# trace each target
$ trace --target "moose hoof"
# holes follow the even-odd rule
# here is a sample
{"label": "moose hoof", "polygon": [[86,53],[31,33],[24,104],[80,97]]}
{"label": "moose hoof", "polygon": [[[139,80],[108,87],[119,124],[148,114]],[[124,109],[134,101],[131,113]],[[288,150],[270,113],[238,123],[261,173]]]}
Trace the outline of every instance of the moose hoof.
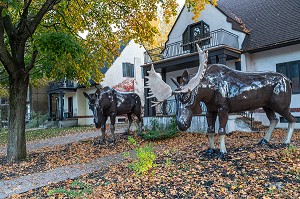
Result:
{"label": "moose hoof", "polygon": [[259,145],[265,145],[269,143],[268,141],[263,138],[263,140],[262,138],[258,144]]}
{"label": "moose hoof", "polygon": [[105,145],[105,140],[100,140],[96,143],[99,145]]}
{"label": "moose hoof", "polygon": [[227,154],[223,152],[219,152],[218,156],[217,154],[217,159],[224,160],[226,155]]}
{"label": "moose hoof", "polygon": [[109,144],[116,144],[115,140],[109,140]]}
{"label": "moose hoof", "polygon": [[281,148],[286,148],[290,146],[290,144],[288,143],[283,143],[282,145],[281,143]]}
{"label": "moose hoof", "polygon": [[208,155],[211,155],[219,151],[216,149],[208,148],[210,149],[207,149],[205,153]]}

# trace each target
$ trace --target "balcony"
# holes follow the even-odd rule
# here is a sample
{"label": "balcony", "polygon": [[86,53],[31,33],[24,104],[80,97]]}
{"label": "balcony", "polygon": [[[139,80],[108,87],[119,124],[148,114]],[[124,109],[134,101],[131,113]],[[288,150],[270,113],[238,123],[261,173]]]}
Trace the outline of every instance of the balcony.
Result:
{"label": "balcony", "polygon": [[48,85],[48,91],[53,91],[63,89],[70,89],[72,90],[77,88],[77,83],[73,81],[67,80],[62,80],[58,82],[50,82]]}
{"label": "balcony", "polygon": [[144,52],[144,64],[147,64],[159,61],[176,57],[187,54],[192,53],[196,51],[196,42],[203,49],[210,49],[219,47],[224,46],[236,49],[240,49],[239,48],[238,36],[230,32],[223,29],[219,29],[209,33],[209,36],[202,38],[192,42],[187,43],[183,43],[183,41],[177,41],[179,42],[169,44],[164,47],[160,47]]}

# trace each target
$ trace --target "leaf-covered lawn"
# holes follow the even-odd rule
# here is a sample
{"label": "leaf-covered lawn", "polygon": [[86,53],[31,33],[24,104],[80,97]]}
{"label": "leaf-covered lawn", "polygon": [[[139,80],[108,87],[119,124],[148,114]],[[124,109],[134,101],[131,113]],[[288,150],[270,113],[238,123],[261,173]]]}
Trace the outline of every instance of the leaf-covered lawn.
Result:
{"label": "leaf-covered lawn", "polygon": [[[30,130],[26,131],[25,135],[26,137],[26,141],[31,141],[44,139],[71,134],[77,133],[81,133],[95,130],[95,128],[91,126],[78,126],[80,127],[76,127],[56,128],[40,129],[34,130]],[[7,129],[1,129],[0,134],[0,145],[3,145],[7,144],[8,133]]]}
{"label": "leaf-covered lawn", "polygon": [[[145,175],[137,176],[128,166],[133,160],[128,157],[128,161],[101,171],[82,176],[77,179],[52,184],[14,197],[21,198],[61,198],[65,197],[98,198],[300,198],[300,132],[295,132],[292,139],[292,145],[286,148],[280,148],[286,132],[278,129],[273,134],[270,145],[266,146],[256,145],[263,136],[263,133],[247,133],[235,132],[227,136],[226,143],[228,155],[223,161],[207,155],[205,151],[208,145],[206,136],[201,134],[181,133],[176,137],[166,140],[153,142],[158,156],[155,161],[157,166]],[[125,137],[118,137],[118,146],[93,146],[90,141],[78,143],[54,149],[49,149],[31,154],[32,159],[17,165],[19,171],[28,164],[39,165],[45,169],[72,163],[88,161],[89,157],[94,158],[131,149],[132,147],[127,141]],[[1,168],[1,173],[7,178],[11,178],[8,170],[13,173],[14,168],[6,165]],[[138,143],[148,143],[134,136]],[[59,163],[53,163],[60,159]],[[218,137],[215,142],[218,143]]]}

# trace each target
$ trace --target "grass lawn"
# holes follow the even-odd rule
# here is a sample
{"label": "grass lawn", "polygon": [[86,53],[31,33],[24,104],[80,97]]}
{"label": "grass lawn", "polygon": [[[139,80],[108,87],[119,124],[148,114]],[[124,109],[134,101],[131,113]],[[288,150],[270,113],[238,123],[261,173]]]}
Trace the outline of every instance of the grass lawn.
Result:
{"label": "grass lawn", "polygon": [[[80,127],[76,127],[56,128],[42,129],[30,130],[26,131],[26,141],[30,141],[37,140],[45,139],[64,135],[77,133],[94,130],[95,128],[96,127],[88,126],[78,126]],[[8,133],[7,129],[1,129],[0,134],[0,145],[8,144],[7,143]]]}

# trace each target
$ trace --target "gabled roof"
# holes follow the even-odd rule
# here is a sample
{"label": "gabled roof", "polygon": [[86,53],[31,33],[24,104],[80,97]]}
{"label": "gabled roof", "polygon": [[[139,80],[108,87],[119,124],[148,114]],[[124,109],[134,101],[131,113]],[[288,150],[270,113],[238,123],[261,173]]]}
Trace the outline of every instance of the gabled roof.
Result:
{"label": "gabled roof", "polygon": [[247,35],[243,44],[243,50],[251,52],[255,52],[269,49],[279,47],[300,43],[300,0],[290,0],[286,1],[280,0],[218,0],[218,8],[229,16],[235,16],[241,19],[247,28],[250,29],[250,34]]}

